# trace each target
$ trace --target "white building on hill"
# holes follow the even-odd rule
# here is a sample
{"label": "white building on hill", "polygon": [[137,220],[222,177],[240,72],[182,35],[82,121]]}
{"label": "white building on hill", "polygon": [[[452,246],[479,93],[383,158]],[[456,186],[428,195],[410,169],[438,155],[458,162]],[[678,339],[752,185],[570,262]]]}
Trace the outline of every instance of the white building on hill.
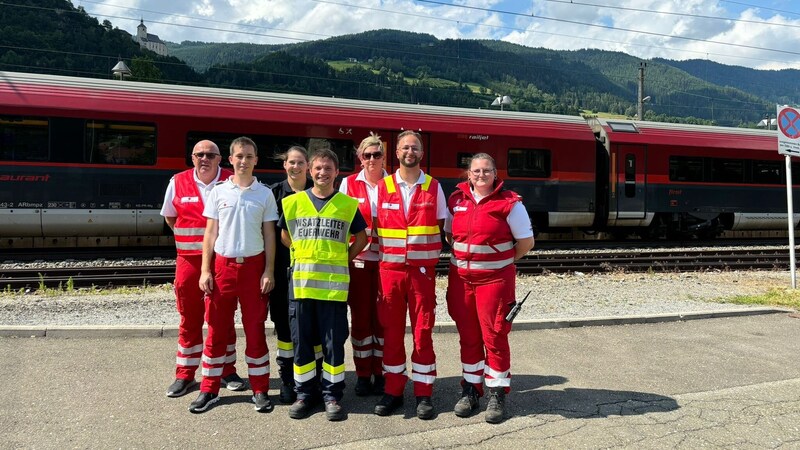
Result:
{"label": "white building on hill", "polygon": [[147,33],[147,28],[144,24],[142,19],[140,24],[137,28],[137,34],[133,38],[141,47],[152,51],[160,55],[168,56],[168,51],[166,45],[157,35]]}

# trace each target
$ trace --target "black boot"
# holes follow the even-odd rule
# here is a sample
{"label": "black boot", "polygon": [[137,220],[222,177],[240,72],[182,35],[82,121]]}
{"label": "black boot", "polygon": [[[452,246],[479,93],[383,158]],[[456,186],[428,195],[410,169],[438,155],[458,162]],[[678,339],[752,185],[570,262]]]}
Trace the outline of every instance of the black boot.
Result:
{"label": "black boot", "polygon": [[505,400],[505,389],[502,387],[494,387],[489,390],[485,421],[494,424],[501,423],[505,418],[505,410],[504,406]]}
{"label": "black boot", "polygon": [[474,385],[463,381],[463,385],[461,397],[455,405],[454,410],[455,415],[462,418],[469,417],[478,406],[478,392]]}

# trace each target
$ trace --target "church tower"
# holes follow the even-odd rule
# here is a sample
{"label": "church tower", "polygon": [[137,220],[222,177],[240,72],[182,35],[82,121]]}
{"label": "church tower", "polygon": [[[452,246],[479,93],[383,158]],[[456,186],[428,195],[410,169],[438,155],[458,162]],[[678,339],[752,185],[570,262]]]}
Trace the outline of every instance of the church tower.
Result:
{"label": "church tower", "polygon": [[143,18],[142,17],[140,24],[137,28],[137,37],[140,42],[144,40],[147,40],[147,28],[144,24],[143,22]]}

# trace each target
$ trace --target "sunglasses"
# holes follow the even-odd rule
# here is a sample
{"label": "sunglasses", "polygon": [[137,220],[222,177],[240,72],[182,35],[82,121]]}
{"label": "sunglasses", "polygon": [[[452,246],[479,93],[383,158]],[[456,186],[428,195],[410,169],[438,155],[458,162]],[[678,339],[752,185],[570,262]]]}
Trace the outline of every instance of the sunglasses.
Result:
{"label": "sunglasses", "polygon": [[373,159],[379,159],[383,156],[382,152],[376,152],[372,153],[362,153],[362,158],[366,160]]}
{"label": "sunglasses", "polygon": [[218,156],[220,156],[219,154],[208,152],[197,152],[199,153],[194,153],[193,156],[199,159],[205,158],[210,159],[214,159]]}

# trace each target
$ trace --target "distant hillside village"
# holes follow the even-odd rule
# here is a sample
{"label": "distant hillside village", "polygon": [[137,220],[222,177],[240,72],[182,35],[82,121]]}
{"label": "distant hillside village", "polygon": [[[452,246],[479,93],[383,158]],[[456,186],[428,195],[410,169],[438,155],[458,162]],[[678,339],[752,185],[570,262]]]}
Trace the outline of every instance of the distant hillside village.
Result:
{"label": "distant hillside village", "polygon": [[141,47],[152,51],[160,55],[168,56],[167,46],[157,35],[148,33],[147,28],[144,24],[142,19],[137,28],[137,34],[133,36],[133,40],[138,43]]}

